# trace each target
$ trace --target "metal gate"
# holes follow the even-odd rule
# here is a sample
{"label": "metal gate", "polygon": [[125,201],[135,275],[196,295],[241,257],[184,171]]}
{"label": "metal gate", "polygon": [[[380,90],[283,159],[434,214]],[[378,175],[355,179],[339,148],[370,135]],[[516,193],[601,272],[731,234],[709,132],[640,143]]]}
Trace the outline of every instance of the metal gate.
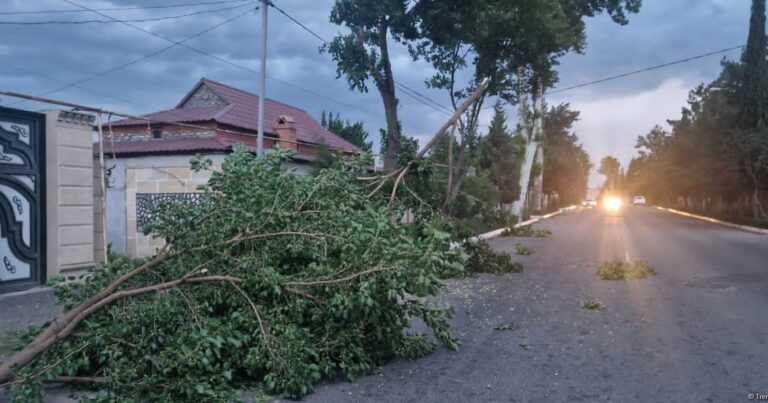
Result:
{"label": "metal gate", "polygon": [[41,114],[0,107],[0,293],[27,288],[45,282],[45,235],[43,231],[45,227],[45,153],[44,146],[45,124],[45,115]]}

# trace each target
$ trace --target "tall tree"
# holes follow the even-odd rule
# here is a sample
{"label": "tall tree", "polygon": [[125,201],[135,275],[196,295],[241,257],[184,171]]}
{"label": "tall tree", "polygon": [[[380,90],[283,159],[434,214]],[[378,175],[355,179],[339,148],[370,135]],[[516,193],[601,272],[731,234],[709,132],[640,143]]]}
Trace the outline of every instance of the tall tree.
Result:
{"label": "tall tree", "polygon": [[[527,91],[536,87],[540,95],[544,87],[555,82],[556,76],[552,68],[557,62],[557,58],[570,51],[582,51],[585,40],[584,18],[606,11],[619,23],[626,23],[626,13],[639,11],[641,0],[547,0],[514,2],[503,0],[420,0],[413,9],[419,19],[422,41],[415,49],[416,56],[423,57],[435,67],[436,73],[427,83],[432,87],[446,89],[454,106],[481,80],[487,77],[491,79],[487,96],[496,96],[515,103],[517,89],[522,86]],[[458,157],[448,203],[458,194],[469,164],[477,152],[478,140],[477,125],[484,98],[480,98],[470,109],[465,120],[460,121]],[[458,79],[469,75],[469,80],[462,82]]]}
{"label": "tall tree", "polygon": [[768,62],[766,58],[766,39],[765,22],[766,0],[752,0],[749,35],[746,48],[742,56],[743,72],[743,81],[738,91],[740,107],[738,128],[734,132],[734,141],[739,152],[744,169],[752,184],[752,206],[754,218],[766,217],[766,213],[760,204],[760,177],[768,171]]}
{"label": "tall tree", "polygon": [[481,140],[478,164],[481,169],[487,172],[491,182],[499,189],[500,202],[504,204],[510,204],[519,197],[520,191],[518,187],[518,180],[521,162],[522,150],[518,142],[509,132],[506,125],[506,117],[500,100],[494,106],[494,114],[486,136]]}
{"label": "tall tree", "polygon": [[351,89],[368,92],[368,79],[372,80],[382,99],[387,125],[387,145],[384,158],[385,169],[394,169],[397,165],[397,158],[401,148],[401,135],[397,110],[398,104],[395,88],[395,82],[390,59],[389,42],[390,38],[401,43],[406,43],[416,38],[418,33],[416,22],[408,7],[410,0],[336,0],[330,16],[331,22],[348,27],[350,33],[337,35],[326,48],[336,63],[338,77],[345,76]]}
{"label": "tall tree", "polygon": [[341,137],[365,151],[370,151],[372,148],[372,142],[368,141],[369,134],[364,128],[362,121],[352,123],[348,120],[342,120],[338,112],[335,116],[331,113],[326,114],[323,110],[321,117],[321,123],[325,128]]}
{"label": "tall tree", "polygon": [[543,192],[552,196],[557,193],[559,205],[576,204],[585,195],[591,166],[589,156],[583,149],[579,142],[578,136],[573,132],[573,124],[579,119],[579,112],[570,110],[570,105],[566,103],[548,109],[544,119],[543,144],[544,155],[543,178]]}
{"label": "tall tree", "polygon": [[621,180],[621,165],[617,158],[610,156],[606,156],[600,161],[600,165],[597,172],[605,176],[606,180],[603,186],[603,190],[614,191],[619,190],[618,187]]}

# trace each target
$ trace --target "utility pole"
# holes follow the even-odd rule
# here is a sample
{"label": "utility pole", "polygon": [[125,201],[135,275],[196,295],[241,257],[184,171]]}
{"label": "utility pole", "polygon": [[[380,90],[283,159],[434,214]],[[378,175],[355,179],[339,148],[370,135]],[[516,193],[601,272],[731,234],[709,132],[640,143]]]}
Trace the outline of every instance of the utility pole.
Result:
{"label": "utility pole", "polygon": [[521,220],[529,197],[528,190],[530,183],[530,178],[532,169],[540,143],[543,121],[543,94],[544,90],[543,85],[539,80],[534,80],[533,85],[532,104],[533,102],[533,112],[532,117],[527,110],[527,98],[523,90],[520,91],[521,115],[524,120],[526,115],[531,119],[524,125],[524,129],[530,129],[530,133],[526,133],[526,146],[519,183],[520,191],[520,198],[513,203],[511,212]]}
{"label": "utility pole", "polygon": [[259,84],[258,118],[257,149],[257,156],[263,155],[264,151],[264,114],[265,92],[266,65],[267,49],[267,15],[269,4],[269,0],[262,0],[261,9],[261,54],[260,61]]}

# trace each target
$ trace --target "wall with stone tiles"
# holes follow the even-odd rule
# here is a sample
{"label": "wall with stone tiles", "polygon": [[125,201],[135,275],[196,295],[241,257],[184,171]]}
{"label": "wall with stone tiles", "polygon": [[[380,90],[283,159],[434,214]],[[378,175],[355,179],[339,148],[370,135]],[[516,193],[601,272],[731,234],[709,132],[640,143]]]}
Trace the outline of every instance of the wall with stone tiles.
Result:
{"label": "wall with stone tiles", "polygon": [[[124,245],[124,251],[119,252],[132,257],[143,257],[153,255],[156,250],[164,245],[164,241],[145,235],[137,229],[137,216],[136,193],[185,193],[198,192],[197,187],[206,183],[210,178],[212,171],[193,172],[189,167],[189,161],[193,156],[149,156],[119,159],[113,172],[116,179],[108,190],[107,220],[109,225],[115,222],[124,222],[125,233],[123,237],[108,227],[108,243]],[[287,162],[285,168],[299,175],[309,174],[311,166],[305,163]],[[203,156],[213,161],[212,170],[219,170],[225,156],[220,154]],[[115,203],[115,197],[124,197],[124,204]],[[124,173],[116,172],[122,169]]]}
{"label": "wall with stone tiles", "polygon": [[[185,193],[198,192],[197,188],[207,183],[211,175],[211,170],[196,172],[192,171],[189,166],[189,160],[192,156],[157,156],[153,157],[130,158],[126,160],[125,182],[126,254],[133,257],[141,257],[153,255],[156,250],[164,245],[163,240],[147,236],[137,230],[137,222],[136,193]],[[219,170],[225,156],[221,155],[210,155],[205,158],[210,158],[214,163],[211,169]]]}

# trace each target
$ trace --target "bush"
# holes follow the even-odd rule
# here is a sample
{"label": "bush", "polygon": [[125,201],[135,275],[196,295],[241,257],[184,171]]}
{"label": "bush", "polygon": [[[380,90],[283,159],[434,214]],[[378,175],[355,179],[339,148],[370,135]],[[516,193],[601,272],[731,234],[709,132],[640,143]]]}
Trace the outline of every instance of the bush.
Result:
{"label": "bush", "polygon": [[473,241],[467,240],[462,245],[463,249],[467,256],[465,266],[468,273],[482,273],[503,274],[513,272],[520,272],[524,269],[521,263],[513,262],[508,254],[501,252],[497,252],[490,248],[489,244],[483,240]]}
{"label": "bush", "polygon": [[590,298],[588,299],[582,303],[582,307],[585,309],[592,310],[601,310],[606,309],[604,305],[599,299],[595,298]]}
{"label": "bush", "polygon": [[539,229],[535,228],[531,225],[525,225],[527,226],[517,227],[511,226],[502,232],[501,236],[506,237],[512,236],[513,237],[522,237],[545,238],[551,236],[551,231],[544,229]]}
{"label": "bush", "polygon": [[534,253],[531,249],[520,243],[517,243],[515,247],[515,251],[517,255],[525,256],[527,255],[531,255]]}
{"label": "bush", "polygon": [[[147,229],[168,241],[154,258],[137,261],[114,257],[107,266],[92,273],[83,283],[56,283],[57,296],[68,309],[101,296],[100,291],[128,273],[134,273],[111,294],[121,296],[85,318],[68,337],[58,341],[18,372],[9,391],[19,401],[41,401],[40,382],[65,376],[90,377],[105,391],[103,401],[229,401],[236,397],[236,389],[246,382],[259,381],[266,392],[297,398],[310,392],[317,381],[341,373],[350,379],[365,374],[393,357],[417,358],[431,352],[435,344],[424,335],[409,330],[412,319],[421,320],[431,329],[435,338],[453,350],[460,345],[447,326],[453,310],[432,308],[423,298],[437,294],[442,286],[437,273],[457,269],[455,254],[449,253],[449,235],[430,223],[407,227],[396,224],[388,207],[371,200],[354,178],[364,167],[364,162],[337,164],[312,176],[296,176],[280,168],[289,153],[275,150],[258,159],[239,147],[224,161],[221,171],[212,173],[201,206],[173,203],[161,206],[157,221]],[[203,169],[209,164],[199,159],[193,162],[194,169]],[[24,342],[41,333],[39,329],[25,334]]]}
{"label": "bush", "polygon": [[604,280],[624,280],[645,278],[656,274],[656,271],[645,261],[639,261],[634,263],[630,263],[625,261],[614,261],[610,262],[603,262],[598,268],[597,275]]}

